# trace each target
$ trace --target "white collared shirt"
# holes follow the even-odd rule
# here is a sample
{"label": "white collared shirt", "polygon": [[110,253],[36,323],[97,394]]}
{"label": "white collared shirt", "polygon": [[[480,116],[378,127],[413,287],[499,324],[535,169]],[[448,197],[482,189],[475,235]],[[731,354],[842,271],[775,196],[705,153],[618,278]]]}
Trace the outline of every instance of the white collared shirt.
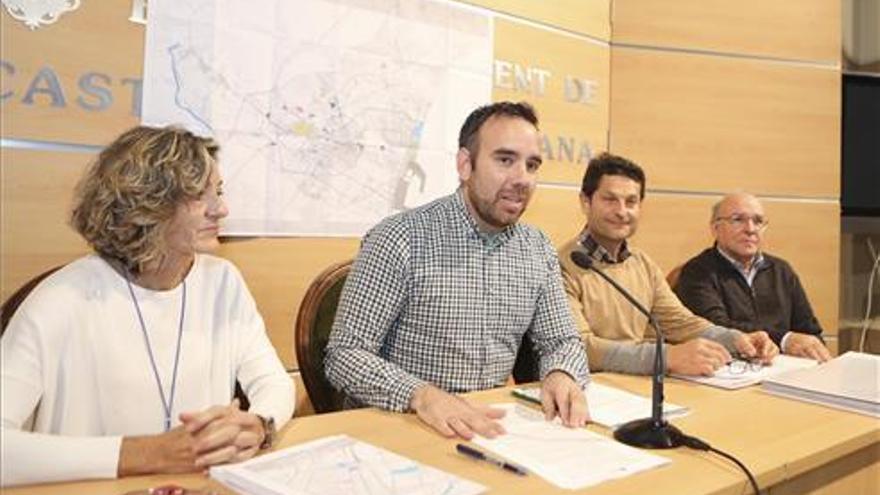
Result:
{"label": "white collared shirt", "polygon": [[732,264],[743,277],[749,287],[751,288],[755,277],[758,271],[763,265],[765,261],[763,254],[759,251],[752,259],[749,268],[726,253],[721,247],[716,245],[716,250],[726,259]]}

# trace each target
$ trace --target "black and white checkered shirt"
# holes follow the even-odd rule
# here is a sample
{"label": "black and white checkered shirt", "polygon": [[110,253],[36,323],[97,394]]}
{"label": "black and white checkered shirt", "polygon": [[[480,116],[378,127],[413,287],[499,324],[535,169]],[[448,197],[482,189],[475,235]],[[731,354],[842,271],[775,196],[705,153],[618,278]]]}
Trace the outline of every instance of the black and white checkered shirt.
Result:
{"label": "black and white checkered shirt", "polygon": [[327,378],[355,402],[397,411],[407,411],[413,391],[426,381],[454,394],[504,385],[511,372],[524,333],[529,332],[540,358],[540,378],[554,370],[564,370],[583,386],[589,380],[586,356],[564,294],[556,253],[543,232],[518,223],[493,236],[482,233],[468,211],[460,191],[416,209],[387,218],[367,234],[342,293],[325,360]]}

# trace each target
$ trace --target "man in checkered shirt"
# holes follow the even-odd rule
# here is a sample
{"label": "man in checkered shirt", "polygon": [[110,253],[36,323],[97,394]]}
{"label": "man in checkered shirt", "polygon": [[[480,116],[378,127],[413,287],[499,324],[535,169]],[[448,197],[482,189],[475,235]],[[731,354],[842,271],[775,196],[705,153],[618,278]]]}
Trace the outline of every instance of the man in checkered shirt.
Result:
{"label": "man in checkered shirt", "polygon": [[565,298],[555,250],[541,231],[517,222],[532,196],[541,159],[536,113],[527,103],[501,102],[479,108],[468,117],[461,130],[456,163],[461,185],[455,193],[410,211],[387,218],[366,235],[342,293],[325,360],[327,378],[347,396],[349,403],[370,405],[396,411],[412,411],[443,435],[471,439],[474,433],[492,437],[504,432],[497,420],[504,412],[472,403],[454,394],[503,386],[510,375],[523,336],[528,332],[540,357],[541,399],[548,420],[558,415],[567,426],[582,426],[589,417],[582,387],[589,381],[586,355]]}

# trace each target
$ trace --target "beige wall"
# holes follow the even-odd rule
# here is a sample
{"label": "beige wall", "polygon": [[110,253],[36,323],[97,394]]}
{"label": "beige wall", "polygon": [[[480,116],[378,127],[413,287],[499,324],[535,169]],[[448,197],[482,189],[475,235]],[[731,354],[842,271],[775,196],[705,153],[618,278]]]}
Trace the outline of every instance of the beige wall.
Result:
{"label": "beige wall", "polygon": [[840,115],[840,2],[821,0],[801,0],[728,2],[696,0],[665,2],[658,0],[614,0],[612,24],[612,87],[609,149],[641,163],[647,172],[649,191],[638,241],[668,271],[711,243],[707,228],[710,205],[724,193],[745,189],[761,196],[771,222],[767,235],[767,250],[792,262],[832,343],[836,347],[840,237],[839,197]]}
{"label": "beige wall", "polygon": [[[32,151],[4,145],[0,151],[2,182],[0,208],[0,295],[4,300],[29,278],[49,268],[71,260],[87,252],[87,247],[66,225],[74,185],[98,146],[111,140],[123,130],[138,123],[132,109],[133,101],[132,84],[123,82],[141,77],[144,27],[128,21],[130,5],[123,2],[86,2],[76,11],[66,14],[52,26],[31,31],[3,10],[0,28],[3,69],[0,73],[0,92],[4,95],[0,109],[0,125],[3,139],[25,139],[88,146],[67,151]],[[80,88],[81,79],[105,90],[97,93],[111,100],[105,110],[95,110],[95,91],[83,92]]]}
{"label": "beige wall", "polygon": [[840,30],[841,6],[838,0],[777,0],[770,2],[759,0],[743,0],[733,3],[723,0],[613,0],[613,41],[619,44],[623,43],[659,48],[673,48],[730,54],[741,56],[785,59],[837,64],[840,58],[841,35]]}
{"label": "beige wall", "polygon": [[[504,13],[503,35],[517,38],[518,27],[507,22],[523,18],[536,19],[529,26],[548,27],[543,46],[540,33],[528,46],[538,54],[549,46],[560,46],[574,70],[599,67],[606,77],[604,107],[585,132],[608,127],[607,139],[598,140],[593,151],[609,148],[644,164],[649,177],[649,192],[638,242],[667,270],[687,259],[709,243],[706,225],[709,205],[722,193],[743,187],[764,196],[772,223],[767,240],[772,251],[790,260],[800,273],[825,329],[835,335],[838,303],[839,197],[839,6],[837,1],[719,2],[614,1],[528,2],[516,0],[475,0],[468,3]],[[3,11],[2,18],[2,59],[16,68],[2,70],[2,93],[13,92],[3,101],[0,121],[4,138],[100,145],[138,121],[132,113],[133,85],[125,81],[140,77],[145,27],[127,21],[131,6],[126,2],[86,2],[51,27],[29,31]],[[0,153],[2,164],[0,295],[4,299],[31,276],[88,251],[65,224],[74,182],[92,156],[90,151],[30,151],[4,145]],[[327,265],[356,254],[358,239],[250,238],[226,242],[219,252],[240,266],[264,316],[272,340],[286,365],[293,368],[292,327],[301,297],[313,277]],[[574,163],[558,169],[542,183],[526,219],[546,230],[557,244],[575,235],[583,221],[577,201],[577,185],[584,164]],[[45,66],[55,72],[66,96],[65,107],[53,106],[49,96],[38,92],[30,105],[22,101],[29,86]],[[83,76],[109,92],[113,100],[103,112],[83,108],[98,100],[78,87]],[[600,45],[572,42],[571,36],[600,41]],[[108,79],[94,79],[90,72],[103,73]],[[495,98],[517,96],[498,93]]]}

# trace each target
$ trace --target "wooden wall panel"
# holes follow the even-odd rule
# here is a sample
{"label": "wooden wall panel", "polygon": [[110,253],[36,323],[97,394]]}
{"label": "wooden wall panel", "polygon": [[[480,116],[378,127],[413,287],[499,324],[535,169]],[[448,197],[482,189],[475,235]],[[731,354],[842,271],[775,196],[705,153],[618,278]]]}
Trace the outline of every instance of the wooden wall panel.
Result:
{"label": "wooden wall panel", "polygon": [[458,0],[463,3],[467,3],[496,10],[508,14],[551,26],[605,40],[609,40],[611,33],[610,19],[611,0],[554,0],[550,2],[530,0]]}
{"label": "wooden wall panel", "polygon": [[578,234],[582,229],[584,222],[584,217],[581,210],[578,194],[579,188],[569,187],[558,187],[539,185],[522,219],[523,222],[536,226],[547,234],[554,246],[559,246]]}
{"label": "wooden wall panel", "polygon": [[[837,335],[838,301],[839,206],[835,202],[762,199],[771,225],[766,234],[764,247],[768,252],[786,259],[798,273],[819,320],[828,335]],[[709,227],[710,208],[721,196],[654,193],[649,190],[644,201],[638,232],[632,241],[633,245],[647,252],[667,273],[711,245],[713,241]],[[537,192],[523,220],[544,230],[557,247],[581,232],[585,218],[580,208],[577,189],[543,187]]]}
{"label": "wooden wall panel", "polygon": [[769,57],[838,63],[840,59],[841,27],[841,15],[840,2],[825,0],[746,0],[735,2],[720,0],[614,0],[612,22],[613,42],[714,51]]}
{"label": "wooden wall panel", "polygon": [[740,188],[763,194],[837,198],[839,194],[840,120],[840,74],[836,70],[754,60],[612,47],[611,149],[642,164],[648,174],[650,188],[680,191],[724,191]]}
{"label": "wooden wall panel", "polygon": [[325,238],[256,238],[252,239],[228,239],[221,247],[217,254],[230,260],[238,266],[247,282],[266,324],[269,336],[286,368],[297,368],[293,345],[293,327],[300,303],[308,287],[318,274],[332,264],[354,257],[360,245],[360,240],[352,238],[337,239]]}
{"label": "wooden wall panel", "polygon": [[[3,95],[0,122],[4,138],[22,138],[93,144],[106,144],[123,130],[137,124],[139,119],[135,112],[140,104],[140,84],[143,62],[144,26],[128,21],[132,7],[131,2],[82,2],[77,10],[63,14],[56,23],[32,31],[14,19],[3,8],[2,17],[2,90]],[[30,104],[25,100],[32,85],[34,89]],[[51,90],[55,81],[58,90]]]}
{"label": "wooden wall panel", "polygon": [[0,161],[2,165],[2,180],[0,186],[0,255],[0,298],[5,299],[32,277],[52,267],[66,263],[88,252],[89,248],[67,223],[75,185],[92,156],[78,153],[53,153],[0,148]]}
{"label": "wooden wall panel", "polygon": [[766,235],[765,249],[790,261],[798,272],[820,320],[836,350],[840,237],[839,196],[840,112],[840,2],[835,0],[784,0],[769,3],[752,0],[736,3],[713,1],[614,0],[612,20],[612,88],[609,149],[643,165],[648,175],[649,192],[639,233],[634,240],[668,271],[711,243],[708,225],[709,207],[724,192],[743,190],[773,198],[763,200],[772,224]]}
{"label": "wooden wall panel", "polygon": [[[500,19],[495,24],[494,60],[516,64],[519,68],[544,70],[547,77],[543,85],[536,81],[527,88],[499,88],[497,73],[492,96],[494,101],[510,100],[515,101],[526,100],[535,106],[540,120],[540,127],[544,137],[543,145],[544,163],[541,168],[541,180],[559,183],[578,183],[591,156],[607,149],[610,90],[610,48],[605,44],[575,36],[553,32],[527,24]],[[571,80],[583,81],[583,100],[577,99],[575,91],[568,92],[573,86]],[[512,76],[506,78],[511,84],[516,77]]]}

